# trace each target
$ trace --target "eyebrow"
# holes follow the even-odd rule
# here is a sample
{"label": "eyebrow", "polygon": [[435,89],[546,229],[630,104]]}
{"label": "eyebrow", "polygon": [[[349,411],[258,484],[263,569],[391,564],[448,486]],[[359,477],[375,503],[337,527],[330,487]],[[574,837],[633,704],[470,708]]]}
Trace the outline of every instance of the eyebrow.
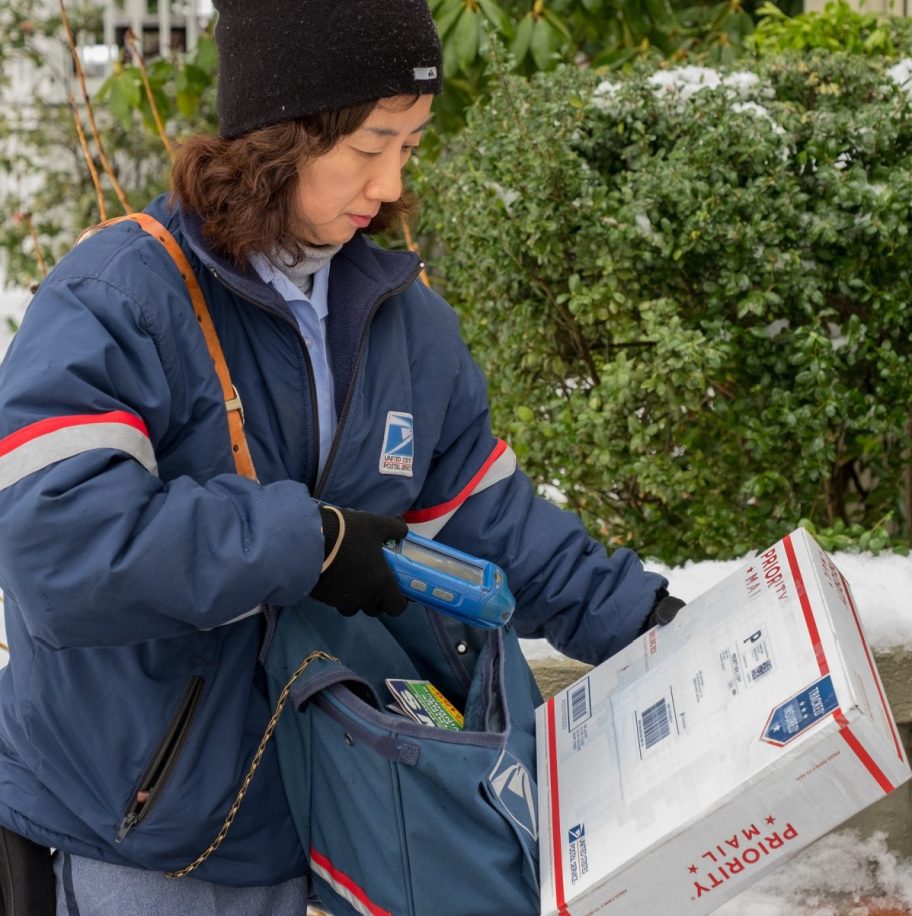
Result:
{"label": "eyebrow", "polygon": [[[377,136],[384,137],[394,137],[399,136],[399,132],[393,129],[376,127],[362,127],[361,130],[369,132]],[[408,135],[420,132],[426,129],[431,119],[427,119],[423,124],[409,132]]]}

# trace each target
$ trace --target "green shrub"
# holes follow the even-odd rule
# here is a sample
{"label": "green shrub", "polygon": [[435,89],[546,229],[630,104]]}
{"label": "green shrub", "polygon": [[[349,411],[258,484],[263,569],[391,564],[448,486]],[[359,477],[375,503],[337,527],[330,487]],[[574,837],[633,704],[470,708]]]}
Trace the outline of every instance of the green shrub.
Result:
{"label": "green shrub", "polygon": [[820,50],[849,52],[863,55],[896,56],[912,49],[912,21],[905,17],[865,12],[852,6],[845,0],[830,0],[821,11],[813,11],[789,17],[775,4],[766,1],[757,11],[758,23],[752,34],[746,38],[747,47],[761,56],[768,56],[790,51]]}
{"label": "green shrub", "polygon": [[731,61],[743,53],[745,39],[754,27],[740,0],[681,2],[674,0],[429,0],[443,43],[446,92],[436,105],[435,123],[447,134],[461,129],[466,108],[487,93],[488,64],[492,52],[491,37],[509,51],[509,67],[524,75],[552,70],[561,62],[617,67],[638,58],[662,59],[674,55],[695,56],[716,61]]}
{"label": "green shrub", "polygon": [[508,77],[435,165],[421,169],[425,231],[439,239],[432,261],[434,282],[463,315],[466,338],[489,378],[496,429],[510,441],[528,472],[541,484],[553,484],[611,544],[627,543],[670,564],[689,558],[737,556],[774,540],[806,517],[824,535],[831,529],[852,542],[853,532],[877,531],[865,545],[879,547],[908,538],[912,436],[912,245],[912,102],[875,60],[845,55],[811,56],[756,63],[754,74],[695,70],[640,72],[600,86],[596,73],[567,68],[525,82]]}

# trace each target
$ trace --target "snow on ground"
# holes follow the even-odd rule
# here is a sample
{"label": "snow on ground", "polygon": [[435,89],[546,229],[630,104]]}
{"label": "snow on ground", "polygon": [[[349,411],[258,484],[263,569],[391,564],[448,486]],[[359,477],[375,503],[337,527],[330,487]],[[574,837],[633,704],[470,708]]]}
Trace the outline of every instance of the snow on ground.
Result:
{"label": "snow on ground", "polygon": [[887,849],[884,834],[878,833],[863,839],[853,830],[844,830],[826,836],[716,911],[719,916],[868,916],[873,910],[871,897],[885,898],[880,902],[886,912],[912,912],[912,863],[900,859]]}
{"label": "snow on ground", "polygon": [[[860,901],[875,894],[912,911],[912,862],[899,859],[888,849],[882,833],[864,839],[848,829],[828,835],[717,911],[722,916],[867,916],[871,910]],[[852,588],[869,639],[875,648],[883,650],[898,646],[912,649],[912,614],[908,605],[912,591],[912,558],[889,555],[834,553],[833,558]],[[742,560],[694,562],[672,568],[650,561],[647,567],[668,577],[671,593],[689,601],[740,567]],[[20,321],[29,298],[25,291],[0,291],[0,355],[13,337],[10,322]],[[524,641],[524,651],[531,658],[560,657],[544,641]],[[0,641],[5,641],[5,631],[0,624]],[[0,650],[0,665],[7,656]]]}
{"label": "snow on ground", "polygon": [[[884,651],[900,648],[912,650],[912,571],[912,558],[890,553],[877,556],[865,553],[833,552],[831,557],[850,585],[868,639],[874,649]],[[663,575],[669,580],[669,592],[689,602],[738,569],[747,558],[725,561],[689,561],[682,566],[673,568],[656,562],[646,561],[646,567]],[[530,658],[561,658],[560,654],[542,640],[526,640],[523,651]],[[765,548],[771,545],[757,545]]]}

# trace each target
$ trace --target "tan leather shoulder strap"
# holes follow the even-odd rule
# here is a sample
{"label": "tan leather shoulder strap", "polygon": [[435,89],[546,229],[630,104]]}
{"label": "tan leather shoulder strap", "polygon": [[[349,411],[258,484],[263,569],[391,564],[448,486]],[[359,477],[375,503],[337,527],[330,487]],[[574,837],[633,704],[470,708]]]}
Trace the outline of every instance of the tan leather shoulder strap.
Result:
{"label": "tan leather shoulder strap", "polygon": [[242,403],[232,382],[218,337],[201,288],[185,254],[168,230],[154,218],[144,213],[134,213],[99,224],[101,228],[127,220],[134,221],[163,245],[174,261],[185,283],[220,383],[226,410],[231,444],[237,473],[253,480],[257,479],[244,430],[244,416]]}

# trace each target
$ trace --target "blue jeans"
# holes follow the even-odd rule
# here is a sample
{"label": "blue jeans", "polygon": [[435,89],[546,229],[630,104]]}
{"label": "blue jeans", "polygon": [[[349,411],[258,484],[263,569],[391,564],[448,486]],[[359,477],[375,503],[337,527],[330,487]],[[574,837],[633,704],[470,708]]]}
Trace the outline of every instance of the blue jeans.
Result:
{"label": "blue jeans", "polygon": [[159,872],[121,866],[58,852],[54,858],[54,869],[57,880],[57,916],[191,916],[305,916],[308,909],[307,881],[302,877],[271,887],[231,887],[213,884],[193,878],[169,879]]}

